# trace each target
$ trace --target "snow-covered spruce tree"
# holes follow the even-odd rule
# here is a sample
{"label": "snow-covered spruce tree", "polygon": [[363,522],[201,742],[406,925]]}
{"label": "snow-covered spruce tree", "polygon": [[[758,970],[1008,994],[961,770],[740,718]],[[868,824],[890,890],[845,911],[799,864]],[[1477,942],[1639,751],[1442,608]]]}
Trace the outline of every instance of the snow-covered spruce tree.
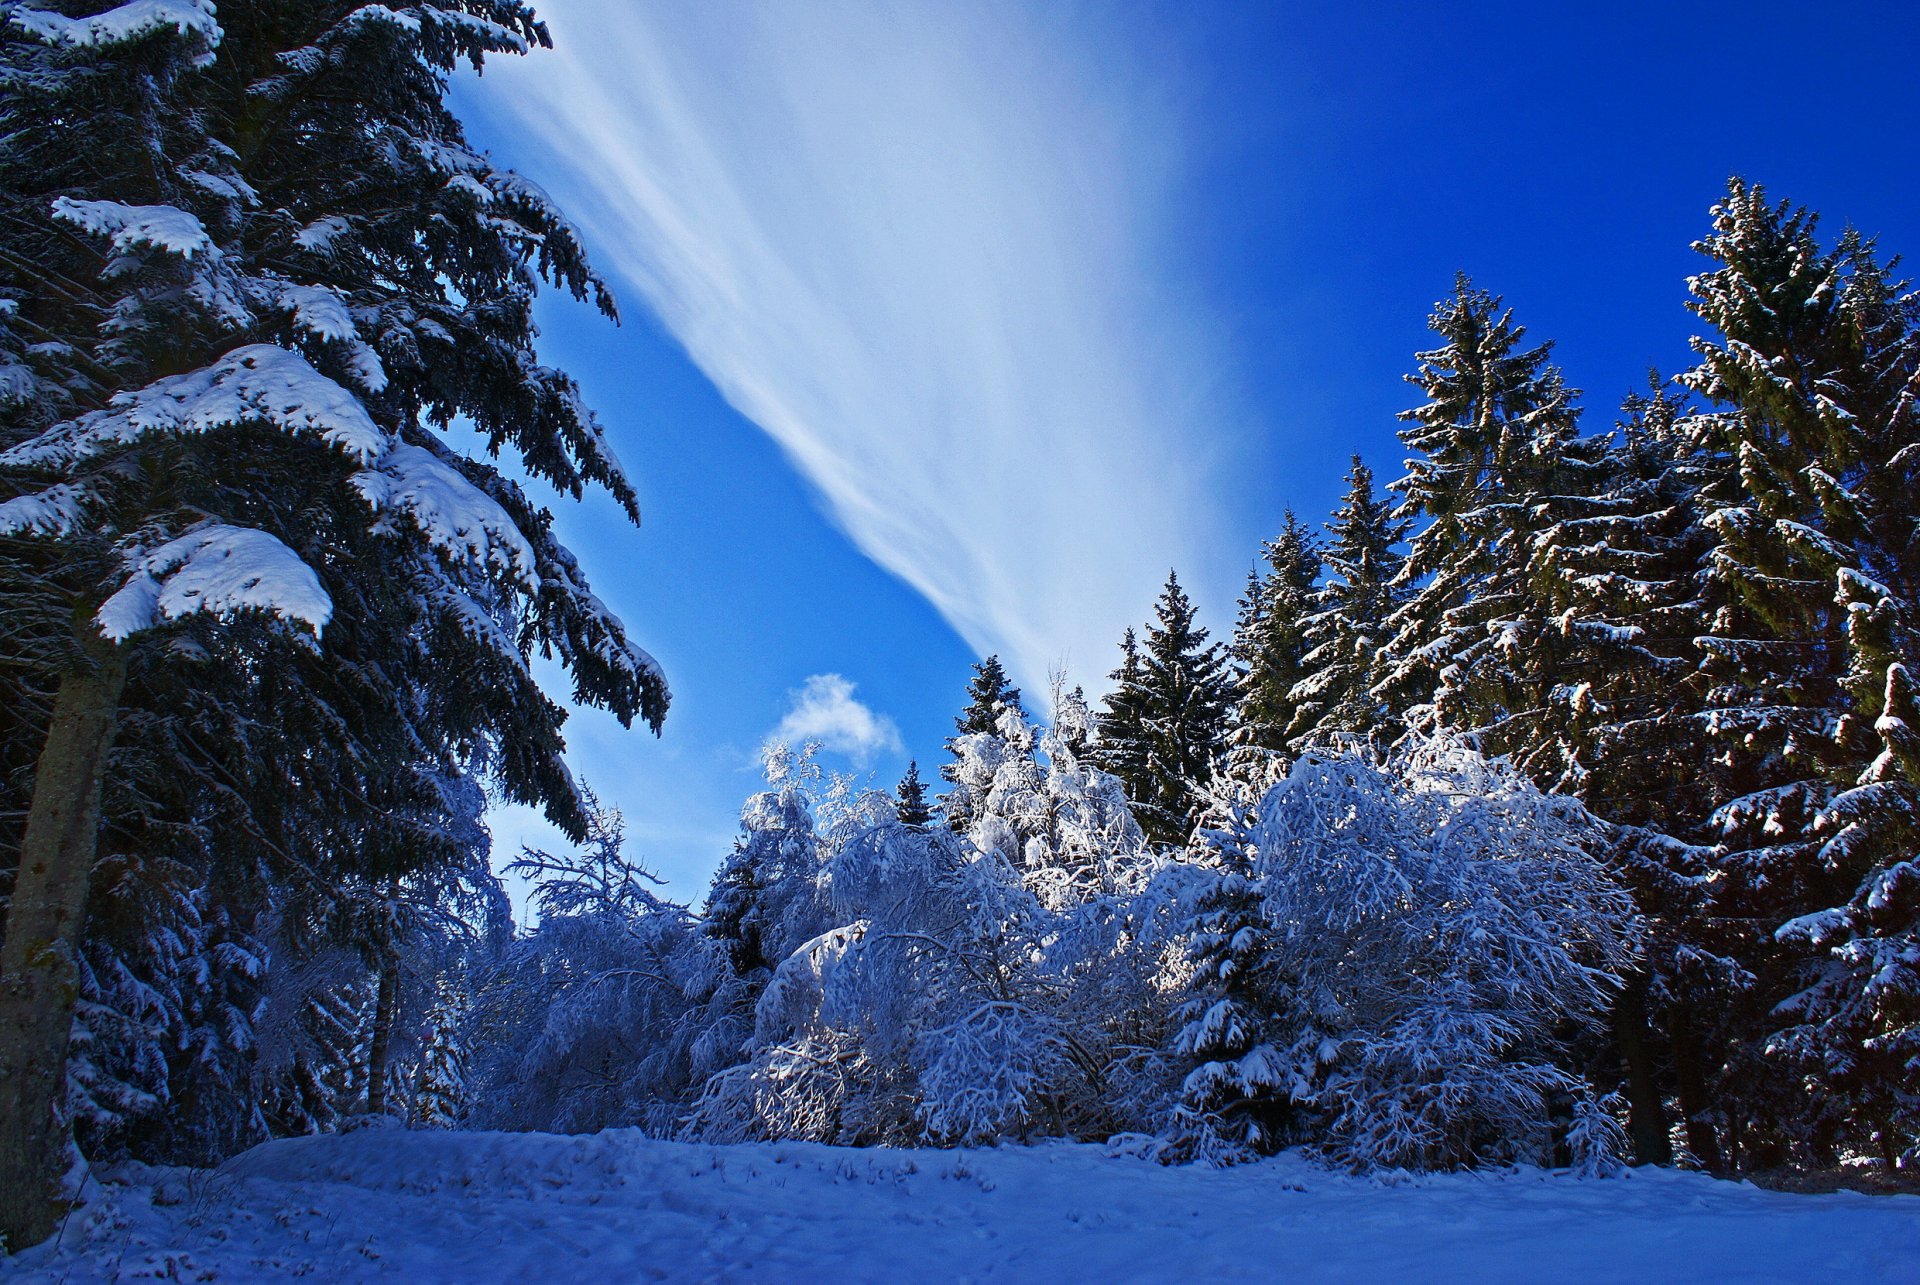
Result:
{"label": "snow-covered spruce tree", "polygon": [[[1692,280],[1693,309],[1716,333],[1695,343],[1701,361],[1685,380],[1712,408],[1686,422],[1698,446],[1723,464],[1701,499],[1714,544],[1707,563],[1714,613],[1701,640],[1711,681],[1705,716],[1725,790],[1711,821],[1723,856],[1722,913],[1780,929],[1754,944],[1748,966],[1757,974],[1748,1048],[1786,1017],[1792,1026],[1765,1044],[1786,1076],[1765,1077],[1736,1055],[1736,1114],[1747,1164],[1779,1163],[1790,1146],[1815,1164],[1833,1164],[1842,1148],[1890,1158],[1913,1143],[1912,1107],[1896,1108],[1911,1084],[1911,1037],[1911,967],[1902,982],[1886,969],[1911,949],[1911,900],[1899,871],[1910,858],[1913,785],[1890,741],[1901,738],[1898,694],[1915,659],[1920,566],[1913,535],[1920,462],[1920,330],[1915,298],[1891,278],[1871,244],[1852,232],[1823,247],[1813,217],[1736,180],[1714,212],[1713,234],[1697,245],[1717,266]],[[1812,1103],[1800,1086],[1805,1075],[1832,1084]]]}
{"label": "snow-covered spruce tree", "polygon": [[1288,509],[1279,535],[1262,548],[1267,569],[1251,571],[1247,591],[1242,600],[1230,653],[1238,668],[1234,742],[1281,750],[1298,711],[1293,693],[1307,676],[1305,622],[1313,606],[1315,585],[1321,570],[1321,550],[1312,533]]}
{"label": "snow-covered spruce tree", "polygon": [[1913,1088],[1920,1073],[1920,694],[1906,665],[1891,666],[1876,728],[1885,747],[1855,787],[1838,795],[1819,819],[1834,860],[1868,872],[1848,902],[1797,917],[1776,931],[1787,944],[1818,953],[1806,986],[1775,1011],[1792,1024],[1771,1036],[1767,1052],[1787,1061],[1830,1098],[1829,1117],[1838,1136],[1827,1143],[1878,1158],[1887,1168],[1920,1166],[1920,1103]]}
{"label": "snow-covered spruce tree", "polygon": [[1356,453],[1346,478],[1347,490],[1327,526],[1330,538],[1320,550],[1327,574],[1300,629],[1308,649],[1302,659],[1302,676],[1289,695],[1295,712],[1286,734],[1291,745],[1320,744],[1341,735],[1371,738],[1385,731],[1386,710],[1371,691],[1386,624],[1401,602],[1399,545],[1408,527],[1393,517],[1387,500],[1376,494],[1372,472]]}
{"label": "snow-covered spruce tree", "polygon": [[1572,766],[1563,783],[1611,825],[1605,841],[1647,922],[1646,949],[1619,992],[1613,1023],[1637,1160],[1664,1163],[1671,1155],[1664,1100],[1676,1094],[1695,1160],[1719,1167],[1698,1049],[1721,1042],[1722,1015],[1737,1003],[1743,972],[1727,952],[1734,938],[1707,910],[1714,849],[1702,822],[1712,806],[1714,771],[1699,714],[1704,694],[1695,642],[1706,616],[1701,567],[1712,538],[1699,521],[1695,497],[1713,467],[1681,430],[1687,403],[1655,376],[1647,392],[1630,395],[1607,458],[1606,485],[1587,498],[1569,498],[1534,543],[1533,581],[1547,603],[1563,650],[1565,690],[1554,701],[1555,717],[1538,729],[1561,739],[1560,756]]}
{"label": "snow-covered spruce tree", "polygon": [[722,944],[734,970],[755,996],[788,953],[827,927],[825,900],[818,883],[823,859],[816,830],[811,789],[820,775],[806,748],[797,753],[782,744],[770,744],[762,756],[769,789],[749,797],[741,809],[741,834],[714,877],[702,915],[704,931]]}
{"label": "snow-covered spruce tree", "polygon": [[477,751],[511,796],[542,803],[569,828],[581,817],[558,753],[561,711],[534,688],[525,661],[533,647],[559,652],[584,700],[657,723],[667,698],[659,673],[590,594],[541,512],[485,464],[457,453],[440,434],[459,416],[564,491],[602,482],[631,508],[632,496],[569,379],[533,360],[529,303],[538,275],[605,302],[570,230],[534,188],[469,151],[441,99],[453,66],[545,39],[519,4],[419,5],[403,13],[320,2],[256,8],[144,2],[83,19],[17,6],[6,15],[4,102],[6,352],[17,397],[7,418],[0,528],[35,545],[33,571],[65,622],[0,963],[4,1223],[17,1244],[46,1234],[63,1143],[50,1109],[64,1070],[74,967],[108,752],[130,683],[178,661],[181,639],[240,673],[261,664],[384,690],[360,693],[374,724],[321,718],[298,736],[311,746],[377,730],[394,742],[384,774],[394,782]]}
{"label": "snow-covered spruce tree", "polygon": [[898,819],[905,825],[920,826],[928,824],[932,817],[932,810],[927,800],[926,786],[919,773],[916,761],[910,761],[907,770],[896,790]]}
{"label": "snow-covered spruce tree", "polygon": [[1182,845],[1202,804],[1201,794],[1226,743],[1234,686],[1224,647],[1208,641],[1208,631],[1196,623],[1196,610],[1171,571],[1155,606],[1156,617],[1136,652],[1131,631],[1123,645],[1123,662],[1101,716],[1095,758],[1100,767],[1121,780],[1142,828],[1153,843]]}
{"label": "snow-covered spruce tree", "polygon": [[1551,344],[1522,348],[1525,333],[1499,299],[1462,278],[1429,319],[1443,346],[1418,355],[1421,369],[1408,379],[1426,395],[1426,403],[1403,413],[1408,474],[1393,484],[1401,498],[1395,519],[1427,522],[1414,536],[1397,582],[1409,595],[1389,619],[1376,691],[1396,710],[1415,710],[1422,724],[1477,732],[1489,749],[1513,750],[1535,778],[1552,785],[1566,770],[1550,727],[1556,695],[1564,690],[1559,646],[1529,572],[1534,541],[1568,499],[1595,490],[1603,442],[1579,440],[1573,393],[1550,362]]}
{"label": "snow-covered spruce tree", "polygon": [[[1222,995],[1207,1004],[1180,1038],[1196,1051],[1221,1050],[1188,1077],[1190,1099],[1212,1099],[1218,1113],[1233,1095],[1202,1092],[1213,1086],[1320,1116],[1317,1133],[1330,1156],[1356,1167],[1442,1168],[1549,1158],[1549,1101],[1586,1092],[1580,1080],[1556,1060],[1564,1026],[1599,1018],[1632,948],[1633,908],[1629,897],[1585,850],[1591,820],[1576,802],[1540,791],[1505,762],[1487,760],[1454,740],[1404,746],[1385,767],[1360,752],[1308,753],[1261,801],[1246,860],[1257,911],[1242,909],[1233,930],[1250,936],[1201,955],[1238,965],[1256,960],[1286,981],[1278,1010],[1258,1014]],[[1216,988],[1218,972],[1195,983]]]}
{"label": "snow-covered spruce tree", "polygon": [[593,805],[587,842],[579,851],[555,855],[528,849],[508,868],[532,881],[538,925],[516,942],[481,980],[466,1031],[471,1121],[483,1127],[579,1132],[635,1125],[664,1134],[705,1076],[734,1059],[743,1031],[733,1016],[740,982],[729,971],[722,944],[705,934],[685,908],[660,898],[651,888],[658,881],[624,853],[624,827],[618,812]]}
{"label": "snow-covered spruce tree", "polygon": [[1025,719],[1019,688],[1012,687],[998,655],[990,655],[975,667],[968,686],[968,703],[955,721],[956,734],[945,746],[955,758],[941,768],[942,778],[957,787],[942,798],[940,810],[949,827],[958,832],[965,832],[972,822],[973,797],[955,775],[959,758],[957,746],[960,739],[970,735],[995,733],[1003,710],[1011,709]]}
{"label": "snow-covered spruce tree", "polygon": [[1161,1122],[1163,1161],[1226,1164],[1256,1157],[1287,1140],[1298,1108],[1269,1046],[1275,1019],[1286,1007],[1291,984],[1263,914],[1255,839],[1260,801],[1285,777],[1288,763],[1279,752],[1236,748],[1209,787],[1210,800],[1180,861],[1170,865],[1154,888],[1172,907],[1170,937],[1179,942],[1186,971],[1176,976],[1181,996],[1169,1059],[1181,1076],[1167,1118]]}

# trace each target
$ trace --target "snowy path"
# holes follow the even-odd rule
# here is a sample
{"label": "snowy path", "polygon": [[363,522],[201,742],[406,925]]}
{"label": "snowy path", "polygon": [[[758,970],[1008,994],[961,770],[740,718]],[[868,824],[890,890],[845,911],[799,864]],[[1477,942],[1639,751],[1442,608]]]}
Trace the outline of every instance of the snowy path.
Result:
{"label": "snowy path", "polygon": [[1790,1196],[1691,1175],[1643,1172],[1619,1181],[1583,1181],[1535,1172],[1495,1177],[1450,1176],[1390,1187],[1325,1172],[1293,1157],[1228,1171],[1168,1169],[1085,1145],[960,1152],[857,1151],[798,1144],[720,1147],[658,1143],[623,1131],[582,1138],[373,1130],[272,1143],[241,1156],[214,1175],[145,1169],[71,1221],[58,1250],[42,1248],[0,1267],[0,1276],[26,1281],[150,1278],[460,1281],[982,1281],[1235,1280],[1920,1281],[1920,1197]]}

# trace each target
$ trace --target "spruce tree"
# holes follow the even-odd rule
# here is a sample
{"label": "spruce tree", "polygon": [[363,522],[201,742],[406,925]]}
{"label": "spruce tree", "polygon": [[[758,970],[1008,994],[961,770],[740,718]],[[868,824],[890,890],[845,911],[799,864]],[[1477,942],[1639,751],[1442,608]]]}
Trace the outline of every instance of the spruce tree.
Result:
{"label": "spruce tree", "polygon": [[907,771],[897,787],[897,801],[896,812],[900,823],[910,826],[924,826],[930,821],[932,813],[926,797],[926,788],[918,773],[917,761],[910,761]]}
{"label": "spruce tree", "polygon": [[1402,440],[1414,453],[1395,489],[1402,495],[1395,518],[1429,523],[1415,535],[1397,582],[1410,596],[1390,619],[1377,694],[1431,726],[1476,731],[1490,751],[1512,752],[1542,785],[1556,785],[1566,768],[1551,729],[1554,703],[1565,687],[1562,659],[1543,601],[1529,573],[1535,539],[1567,505],[1590,493],[1598,483],[1603,442],[1578,440],[1575,396],[1550,361],[1551,344],[1523,347],[1525,332],[1497,297],[1475,288],[1463,275],[1429,320],[1443,346],[1419,355],[1420,370],[1407,378],[1427,396],[1425,404],[1403,413]]}
{"label": "spruce tree", "polygon": [[1263,547],[1266,571],[1251,573],[1229,654],[1238,664],[1235,742],[1276,752],[1282,748],[1298,711],[1294,691],[1307,676],[1305,622],[1311,611],[1322,559],[1317,541],[1288,509],[1279,535]]}
{"label": "spruce tree", "polygon": [[1226,744],[1234,684],[1223,646],[1208,641],[1208,631],[1196,623],[1196,611],[1171,571],[1141,647],[1130,629],[1122,645],[1123,659],[1099,723],[1098,764],[1122,781],[1141,827],[1151,841],[1171,846],[1184,843],[1204,802],[1204,789]]}
{"label": "spruce tree", "polygon": [[1555,623],[1567,681],[1549,724],[1563,757],[1562,785],[1613,826],[1607,843],[1645,918],[1646,938],[1637,969],[1627,975],[1612,1016],[1612,1034],[1621,1058],[1636,1159],[1663,1164],[1671,1155],[1664,1099],[1677,1093],[1690,1149],[1700,1162],[1720,1165],[1701,1050],[1720,1045],[1723,1016],[1735,1003],[1740,966],[1728,953],[1735,943],[1709,910],[1704,879],[1714,863],[1700,823],[1711,807],[1712,756],[1704,740],[1696,640],[1706,615],[1699,569],[1712,540],[1697,516],[1697,491],[1710,467],[1682,432],[1688,404],[1655,375],[1647,392],[1629,395],[1606,461],[1606,484],[1583,502],[1569,506],[1535,543],[1533,578]]}
{"label": "spruce tree", "polygon": [[1302,659],[1303,675],[1290,694],[1295,714],[1287,729],[1289,742],[1297,746],[1322,742],[1338,735],[1372,737],[1384,731],[1385,711],[1371,690],[1386,623],[1403,597],[1397,586],[1402,559],[1397,547],[1406,534],[1406,524],[1393,518],[1388,501],[1376,494],[1372,472],[1356,453],[1346,477],[1348,488],[1327,526],[1330,537],[1322,553],[1328,575],[1300,629],[1308,649]]}
{"label": "spruce tree", "polygon": [[[199,662],[215,687],[310,709],[276,728],[228,716],[214,723],[249,738],[204,754],[239,757],[242,807],[270,825],[308,796],[354,819],[305,887],[396,877],[443,852],[415,819],[431,805],[431,773],[480,756],[503,789],[577,831],[583,814],[560,756],[562,711],[532,684],[531,652],[557,652],[576,680],[575,698],[657,724],[667,700],[660,673],[591,594],[543,512],[483,460],[461,454],[444,434],[459,419],[565,492],[603,484],[632,512],[633,495],[571,380],[535,359],[530,298],[542,278],[612,309],[568,225],[533,187],[471,151],[442,100],[455,67],[545,42],[545,31],[522,4],[417,5],[405,23],[320,2],[224,9],[132,4],[94,22],[17,8],[0,49],[5,293],[0,348],[24,397],[7,413],[0,451],[0,525],[60,627],[42,639],[53,665],[28,684],[48,693],[0,969],[0,1220],[16,1245],[46,1234],[63,1143],[49,1109],[63,1070],[99,815],[123,790],[112,745],[160,747]],[[210,781],[209,764],[190,761],[187,780]],[[153,738],[131,714],[154,710]]]}
{"label": "spruce tree", "polygon": [[991,655],[975,666],[968,688],[968,703],[956,720],[956,732],[960,735],[995,731],[1000,714],[1005,707],[1017,710],[1024,716],[1020,690],[1012,686],[998,655]]}
{"label": "spruce tree", "polygon": [[[942,778],[957,787],[960,783],[957,774],[960,755],[959,739],[967,736],[996,733],[1001,713],[1010,709],[1025,718],[1019,689],[1012,686],[998,655],[991,655],[975,666],[968,687],[968,703],[955,721],[956,735],[945,743],[953,759],[941,768]],[[941,810],[950,828],[963,834],[972,822],[971,803],[966,790],[957,788],[943,797]]]}
{"label": "spruce tree", "polygon": [[[1911,945],[1913,899],[1903,872],[1911,858],[1912,785],[1902,761],[1904,678],[1916,657],[1915,499],[1920,496],[1914,388],[1920,381],[1916,304],[1862,237],[1850,232],[1822,246],[1815,217],[1736,179],[1715,211],[1712,234],[1696,245],[1716,266],[1692,280],[1692,308],[1716,333],[1695,343],[1700,362],[1685,380],[1711,407],[1687,422],[1696,447],[1717,465],[1700,498],[1713,545],[1704,564],[1712,613],[1703,630],[1704,722],[1718,767],[1710,833],[1723,850],[1716,901],[1722,916],[1761,928],[1743,961],[1756,980],[1725,1078],[1748,1163],[1776,1163],[1795,1147],[1815,1163],[1832,1164],[1843,1145],[1895,1155],[1916,1138],[1916,1119],[1896,1085],[1915,1065],[1886,1051],[1912,1045],[1913,1009],[1883,965]],[[1796,1088],[1810,1071],[1838,1088],[1816,1105]]]}

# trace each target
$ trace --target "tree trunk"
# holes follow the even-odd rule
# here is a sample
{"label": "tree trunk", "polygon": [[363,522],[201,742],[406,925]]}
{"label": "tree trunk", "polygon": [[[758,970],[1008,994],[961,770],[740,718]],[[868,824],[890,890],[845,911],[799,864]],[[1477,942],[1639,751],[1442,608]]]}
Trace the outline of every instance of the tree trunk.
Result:
{"label": "tree trunk", "polygon": [[19,1250],[47,1238],[58,1224],[68,1137],[55,1112],[63,1087],[78,981],[76,958],[98,838],[103,775],[126,676],[126,658],[120,648],[94,636],[79,662],[62,674],[43,751],[39,759],[0,955],[0,1228],[9,1249]]}
{"label": "tree trunk", "polygon": [[1723,1172],[1726,1163],[1710,1115],[1701,1063],[1701,1056],[1688,1013],[1678,1004],[1671,1011],[1669,1028],[1678,1096],[1686,1130],[1688,1148],[1704,1168],[1713,1173]]}
{"label": "tree trunk", "polygon": [[392,1033],[397,1017],[399,993],[399,962],[397,953],[387,949],[383,954],[379,975],[373,1028],[369,1047],[366,1110],[369,1115],[376,1116],[385,1113]]}
{"label": "tree trunk", "polygon": [[1615,1004],[1614,1034],[1626,1066],[1630,1132],[1636,1164],[1670,1165],[1672,1154],[1665,1109],[1653,1068],[1646,1005],[1648,980],[1644,974],[1636,973],[1628,979]]}

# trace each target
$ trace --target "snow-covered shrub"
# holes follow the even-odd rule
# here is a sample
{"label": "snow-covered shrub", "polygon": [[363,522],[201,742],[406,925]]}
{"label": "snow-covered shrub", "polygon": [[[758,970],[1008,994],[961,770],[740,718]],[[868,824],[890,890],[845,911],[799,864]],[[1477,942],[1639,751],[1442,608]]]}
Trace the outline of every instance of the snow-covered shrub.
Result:
{"label": "snow-covered shrub", "polygon": [[1624,1158],[1630,1153],[1629,1139],[1620,1118],[1625,1108],[1621,1097],[1617,1092],[1602,1097],[1586,1092],[1576,1097],[1573,1104],[1573,1117],[1567,1133],[1567,1147],[1575,1172],[1587,1177],[1614,1177],[1625,1171],[1626,1165]]}
{"label": "snow-covered shrub", "polygon": [[982,1141],[1029,1128],[1046,1085],[1059,1071],[1058,1043],[1037,987],[1039,907],[998,853],[980,853],[947,829],[902,826],[881,797],[850,805],[841,825],[829,826],[829,853],[823,876],[833,914],[842,924],[805,943],[776,968],[757,1004],[753,1056],[709,1085],[690,1127],[704,1138],[795,1137],[842,1142]]}
{"label": "snow-covered shrub", "polygon": [[619,813],[595,807],[584,851],[556,856],[527,849],[511,868],[536,880],[534,900],[541,917],[535,930],[513,943],[479,987],[470,1025],[471,1122],[480,1127],[574,1131],[636,1125],[665,1132],[697,1085],[731,1056],[743,1033],[733,1021],[735,981],[725,965],[724,952],[686,909],[652,892],[652,876],[625,857]]}
{"label": "snow-covered shrub", "polygon": [[1636,916],[1631,901],[1589,851],[1592,824],[1576,802],[1540,792],[1504,762],[1488,760],[1460,742],[1442,739],[1413,745],[1382,765],[1364,751],[1307,754],[1261,800],[1241,871],[1228,870],[1211,893],[1213,949],[1200,952],[1213,974],[1204,975],[1181,1047],[1204,1056],[1188,1077],[1185,1100],[1218,1109],[1260,1098],[1292,1107],[1294,1139],[1317,1139],[1332,1158],[1357,1167],[1445,1168],[1547,1157],[1550,1101],[1583,1096],[1583,1082],[1555,1060],[1560,1024],[1591,1022],[1601,1014],[1630,951]]}
{"label": "snow-covered shrub", "polygon": [[[708,924],[761,979],[748,1058],[708,1082],[686,1126],[690,1135],[712,1140],[752,1138],[957,1145],[1039,1135],[1099,1136],[1148,1123],[1163,1091],[1165,1025],[1178,992],[1163,977],[1174,905],[1158,878],[1168,861],[1148,848],[1115,780],[1080,760],[1090,723],[1081,697],[1057,693],[1057,724],[1042,732],[1013,703],[1000,702],[991,730],[964,732],[951,743],[958,759],[944,773],[966,800],[941,827],[904,825],[890,797],[804,771],[805,756],[769,756],[779,787],[748,802],[741,844],[715,883]],[[781,942],[789,943],[784,959],[766,957]]]}

